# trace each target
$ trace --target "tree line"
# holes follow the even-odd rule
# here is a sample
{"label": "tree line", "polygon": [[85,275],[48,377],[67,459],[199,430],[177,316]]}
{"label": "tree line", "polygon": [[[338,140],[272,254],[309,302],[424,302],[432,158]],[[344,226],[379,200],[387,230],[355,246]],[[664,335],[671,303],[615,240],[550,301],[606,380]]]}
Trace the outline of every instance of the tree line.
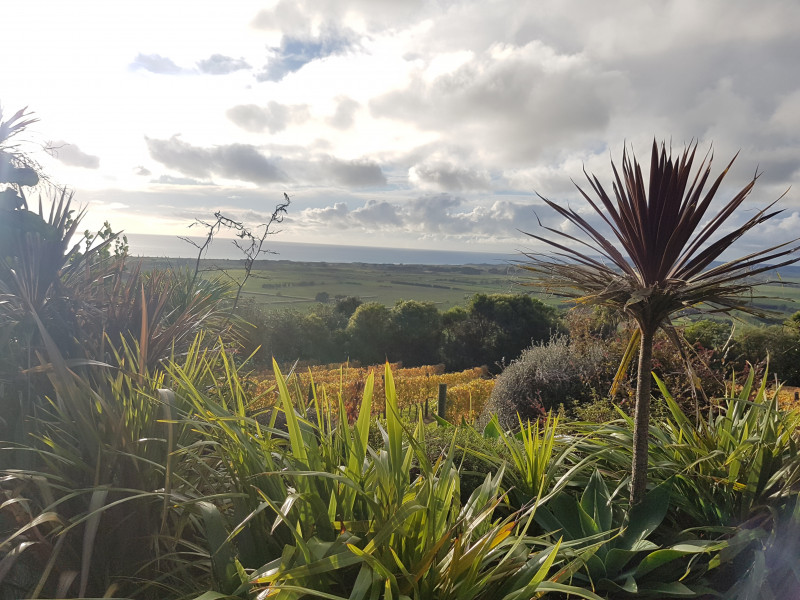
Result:
{"label": "tree line", "polygon": [[563,329],[557,310],[526,294],[476,294],[464,305],[441,312],[434,303],[403,299],[391,307],[375,302],[363,302],[357,297],[340,298],[331,304],[319,304],[311,313],[292,310],[268,311],[253,303],[243,307],[240,316],[252,325],[247,331],[246,350],[254,351],[258,348],[257,358],[265,360],[275,357],[280,363],[298,360],[319,363],[355,361],[365,364],[375,364],[387,360],[409,366],[444,363],[448,370],[459,370],[485,365],[493,372],[498,372],[531,344],[546,340]]}

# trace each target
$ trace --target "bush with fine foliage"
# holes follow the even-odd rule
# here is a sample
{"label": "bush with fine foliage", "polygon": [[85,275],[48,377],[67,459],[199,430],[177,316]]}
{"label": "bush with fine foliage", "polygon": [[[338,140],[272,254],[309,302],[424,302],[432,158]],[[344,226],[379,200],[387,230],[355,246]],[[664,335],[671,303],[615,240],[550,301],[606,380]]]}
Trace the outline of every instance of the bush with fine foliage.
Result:
{"label": "bush with fine foliage", "polygon": [[554,336],[549,342],[535,345],[528,348],[499,375],[484,412],[485,417],[495,413],[503,428],[514,429],[519,426],[518,414],[523,421],[536,419],[552,410],[556,412],[562,404],[566,406],[591,399],[594,390],[603,385],[608,376],[607,348],[600,342],[582,344],[578,346],[571,344],[566,336]]}

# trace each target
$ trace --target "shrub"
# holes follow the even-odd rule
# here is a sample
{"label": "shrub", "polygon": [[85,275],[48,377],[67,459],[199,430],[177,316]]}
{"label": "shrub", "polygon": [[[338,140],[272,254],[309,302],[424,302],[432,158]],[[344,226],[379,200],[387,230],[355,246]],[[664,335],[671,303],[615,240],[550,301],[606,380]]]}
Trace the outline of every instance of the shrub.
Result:
{"label": "shrub", "polygon": [[549,342],[529,347],[499,375],[485,411],[485,415],[496,414],[501,425],[505,428],[516,428],[519,424],[517,414],[524,420],[533,420],[552,410],[558,410],[560,405],[568,405],[573,401],[583,402],[592,398],[592,389],[600,385],[606,385],[608,360],[605,346],[599,342],[581,345],[580,350],[569,342],[565,336],[554,336]]}
{"label": "shrub", "polygon": [[742,371],[747,363],[755,365],[763,365],[769,356],[770,372],[775,373],[779,380],[790,385],[798,385],[800,381],[800,337],[794,329],[777,325],[762,327],[747,327],[736,337],[734,349],[736,371]]}
{"label": "shrub", "polygon": [[619,417],[618,413],[613,402],[608,398],[601,398],[599,397],[587,402],[577,402],[571,407],[574,414],[578,421],[593,423],[603,423],[611,421]]}
{"label": "shrub", "polygon": [[684,330],[684,336],[689,343],[693,345],[698,345],[706,349],[718,350],[723,347],[731,334],[732,324],[708,319],[703,319],[694,322],[686,326]]}

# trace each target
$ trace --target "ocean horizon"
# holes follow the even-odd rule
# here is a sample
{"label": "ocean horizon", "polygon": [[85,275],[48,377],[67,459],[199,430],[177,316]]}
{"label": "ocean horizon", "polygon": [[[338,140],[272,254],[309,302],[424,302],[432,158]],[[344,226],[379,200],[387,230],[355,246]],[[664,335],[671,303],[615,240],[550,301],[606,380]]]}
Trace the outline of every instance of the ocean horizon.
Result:
{"label": "ocean horizon", "polygon": [[[268,247],[272,253],[264,255],[259,260],[283,260],[301,262],[359,263],[376,264],[418,264],[441,265],[484,264],[504,264],[519,258],[519,253],[508,253],[394,248],[289,242],[269,240]],[[197,256],[198,249],[187,242],[175,236],[133,233],[127,235],[130,256],[169,258],[193,258]],[[234,245],[231,238],[216,238],[204,258],[221,260],[242,258],[242,254]],[[196,243],[201,244],[205,238],[191,237]]]}

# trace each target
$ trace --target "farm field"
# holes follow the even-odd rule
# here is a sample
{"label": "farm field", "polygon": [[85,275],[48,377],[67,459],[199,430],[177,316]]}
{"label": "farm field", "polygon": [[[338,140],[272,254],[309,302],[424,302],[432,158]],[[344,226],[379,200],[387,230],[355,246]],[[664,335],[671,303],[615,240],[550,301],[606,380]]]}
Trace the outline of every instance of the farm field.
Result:
{"label": "farm field", "polygon": [[[254,271],[243,291],[244,298],[253,298],[258,304],[272,308],[309,309],[316,305],[318,294],[327,294],[331,300],[338,296],[356,296],[365,301],[372,301],[391,306],[400,300],[415,300],[435,303],[441,311],[462,304],[477,293],[515,293],[532,292],[533,296],[551,306],[564,306],[559,299],[526,286],[526,271],[515,263],[460,265],[420,265],[352,263],[302,262],[283,260],[262,260],[256,262]],[[785,284],[765,285],[758,292],[771,298],[755,301],[757,305],[786,314],[794,312],[800,297],[800,268],[789,267],[783,270],[780,278]],[[207,276],[213,275],[214,271],[224,269],[234,278],[241,277],[240,260],[202,260],[201,265]],[[194,268],[195,259],[142,258],[144,271],[154,268]]]}
{"label": "farm field", "polygon": [[[318,294],[327,294],[332,301],[336,296],[356,296],[365,301],[372,301],[392,306],[399,300],[413,300],[433,302],[442,310],[462,304],[477,293],[508,293],[528,291],[523,285],[524,271],[514,264],[448,265],[407,265],[352,263],[299,262],[283,260],[257,261],[253,274],[243,290],[245,297],[252,298],[259,304],[274,308],[295,308],[301,310],[315,306]],[[194,261],[189,259],[144,258],[143,269],[171,267],[194,268]],[[238,261],[204,261],[203,267],[210,276],[214,268],[225,269],[235,278],[243,274]],[[559,304],[558,300],[551,299],[552,304]]]}

